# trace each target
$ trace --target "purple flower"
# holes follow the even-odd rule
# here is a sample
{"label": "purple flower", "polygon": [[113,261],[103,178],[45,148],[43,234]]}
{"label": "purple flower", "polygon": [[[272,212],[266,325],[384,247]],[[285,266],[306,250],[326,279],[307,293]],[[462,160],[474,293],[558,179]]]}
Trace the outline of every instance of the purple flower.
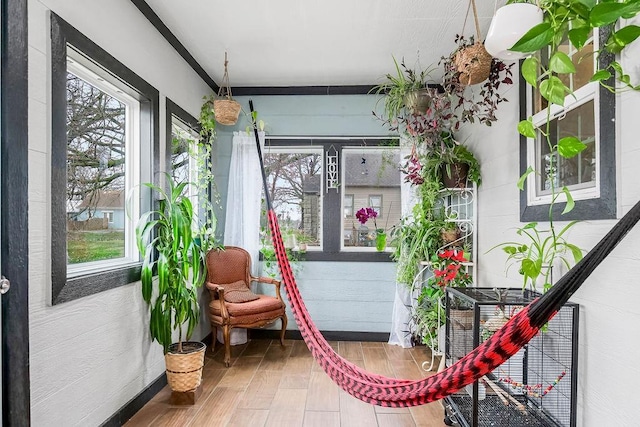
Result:
{"label": "purple flower", "polygon": [[373,219],[374,221],[374,225],[377,229],[377,225],[375,219],[378,215],[376,211],[372,208],[370,207],[366,207],[368,208],[362,208],[357,211],[355,215],[359,222],[364,225],[369,219]]}

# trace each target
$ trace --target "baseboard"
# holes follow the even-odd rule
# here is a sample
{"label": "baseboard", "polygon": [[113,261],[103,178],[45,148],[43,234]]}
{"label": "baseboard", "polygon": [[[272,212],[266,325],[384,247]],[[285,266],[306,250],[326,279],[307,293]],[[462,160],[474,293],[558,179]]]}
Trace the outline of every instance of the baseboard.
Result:
{"label": "baseboard", "polygon": [[119,427],[123,425],[132,417],[159,392],[167,385],[166,373],[163,373],[154,381],[126,404],[118,411],[103,423],[100,427]]}
{"label": "baseboard", "polygon": [[[356,341],[379,342],[388,342],[390,334],[381,332],[365,332],[343,331],[320,331],[326,340],[335,341]],[[262,329],[250,329],[249,334],[250,338],[263,339],[279,339],[280,335],[280,330]],[[285,338],[293,340],[303,340],[300,331],[296,330],[287,330],[285,333]]]}
{"label": "baseboard", "polygon": [[[120,427],[130,419],[147,403],[159,392],[167,385],[167,381],[166,374],[164,373],[139,393],[102,424],[101,427]],[[210,333],[200,341],[209,347],[212,340],[212,334]]]}

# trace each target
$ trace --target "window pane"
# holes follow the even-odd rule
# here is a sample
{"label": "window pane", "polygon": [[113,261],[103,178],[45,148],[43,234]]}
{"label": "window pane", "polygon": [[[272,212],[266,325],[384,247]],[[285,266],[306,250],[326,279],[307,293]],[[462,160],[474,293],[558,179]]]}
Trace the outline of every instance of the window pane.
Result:
{"label": "window pane", "polygon": [[574,51],[572,47],[570,50],[568,42],[560,46],[559,45],[559,50],[569,55],[576,69],[576,73],[558,75],[562,82],[573,91],[574,91],[582,87],[588,83],[594,72],[594,67],[593,40],[587,44],[579,51]]}
{"label": "window pane", "polygon": [[553,164],[557,163],[556,169],[557,173],[555,184],[558,187],[566,186],[570,188],[587,188],[595,186],[596,174],[596,150],[594,108],[594,101],[592,100],[566,113],[566,117],[553,120],[550,124],[551,144],[555,146],[559,139],[569,136],[575,136],[587,145],[586,149],[576,156],[569,159],[550,154],[550,150],[546,140],[539,138],[538,142],[539,148],[536,162],[538,171],[544,170],[545,179],[538,178],[537,195],[550,194],[551,184],[550,175],[552,171]]}
{"label": "window pane", "polygon": [[[594,45],[593,34],[589,34],[590,41],[583,46],[578,52],[566,39],[562,44],[558,46],[558,50],[568,55],[571,59],[576,69],[575,73],[558,75],[562,82],[573,91],[575,91],[588,84],[594,72],[594,62],[596,58],[594,54]],[[545,109],[548,105],[546,100],[540,95],[539,86],[532,89],[533,93],[531,106],[533,115]],[[543,53],[535,53],[538,60],[543,64],[545,68],[548,68],[549,56],[548,49]],[[538,67],[538,78],[541,73],[540,67]]]}
{"label": "window pane", "polygon": [[354,199],[354,195],[352,194],[346,194],[344,197],[344,218],[349,218],[353,217],[354,213],[353,207]]}
{"label": "window pane", "polygon": [[67,73],[67,238],[68,264],[122,258],[125,254],[125,171],[126,107],[124,103],[73,74]]}
{"label": "window pane", "polygon": [[377,214],[377,219],[380,219],[382,216],[382,195],[370,195],[369,198],[369,202],[368,206],[372,208]]}
{"label": "window pane", "polygon": [[[343,243],[345,247],[361,246],[370,247],[375,247],[375,228],[383,228],[388,232],[393,225],[399,222],[401,211],[401,192],[400,188],[401,178],[399,168],[400,156],[398,148],[373,149],[356,149],[344,148],[343,153],[344,183],[343,190],[344,194],[343,205],[351,203],[355,212],[363,208],[372,207],[377,213],[376,219],[370,218],[363,224],[354,217],[345,216],[343,220]],[[347,201],[347,197],[353,200]]]}
{"label": "window pane", "polygon": [[278,215],[282,236],[286,246],[294,247],[300,243],[305,243],[309,246],[320,246],[321,237],[322,187],[322,153],[319,149],[315,152],[297,152],[293,149],[281,150],[272,150],[264,156],[265,170],[270,191],[270,196],[275,213]]}
{"label": "window pane", "polygon": [[173,179],[176,184],[191,182],[191,158],[190,151],[194,145],[194,141],[190,134],[174,122],[172,125],[172,136],[171,170]]}

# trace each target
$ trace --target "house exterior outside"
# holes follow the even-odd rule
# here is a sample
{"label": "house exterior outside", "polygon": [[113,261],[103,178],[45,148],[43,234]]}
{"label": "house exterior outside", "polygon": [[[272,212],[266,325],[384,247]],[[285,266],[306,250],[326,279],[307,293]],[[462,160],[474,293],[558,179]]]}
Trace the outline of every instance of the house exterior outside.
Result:
{"label": "house exterior outside", "polygon": [[115,191],[98,191],[95,198],[90,196],[79,204],[78,208],[79,212],[70,220],[81,222],[85,221],[90,218],[94,218],[103,219],[103,228],[119,230],[124,229],[125,219],[125,198],[124,191]]}

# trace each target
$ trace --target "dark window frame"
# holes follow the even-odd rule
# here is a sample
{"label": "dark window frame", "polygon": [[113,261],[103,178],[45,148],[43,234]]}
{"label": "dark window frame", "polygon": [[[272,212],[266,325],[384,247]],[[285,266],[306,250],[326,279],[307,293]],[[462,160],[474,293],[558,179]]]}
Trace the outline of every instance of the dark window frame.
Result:
{"label": "dark window frame", "polygon": [[141,263],[119,267],[108,267],[101,271],[67,278],[66,196],[67,162],[66,106],[67,46],[70,46],[120,81],[125,88],[136,94],[140,102],[140,141],[150,141],[153,161],[147,168],[151,172],[149,176],[154,176],[159,166],[159,91],[107,52],[53,12],[51,12],[51,130],[51,277],[51,304],[55,305],[139,281]]}
{"label": "dark window frame", "polygon": [[[565,203],[554,204],[553,215],[554,220],[586,220],[613,219],[617,218],[616,169],[615,94],[600,85],[598,92],[599,102],[598,107],[599,129],[595,130],[599,133],[599,160],[598,169],[600,188],[600,197],[575,201],[575,208],[569,213],[561,215]],[[528,205],[528,196],[527,191],[520,191],[520,222],[543,221],[549,221],[549,204]],[[527,102],[526,83],[521,74],[519,83],[520,111],[520,117],[522,121],[527,118]],[[528,139],[520,134],[520,175],[524,174],[528,166],[527,161],[527,149]],[[613,54],[602,52],[598,58],[598,68],[603,69],[615,59]],[[599,42],[601,46],[605,45],[611,29],[604,28],[599,31]],[[609,85],[614,85],[613,77],[605,82]]]}
{"label": "dark window frame", "polygon": [[[359,251],[345,251],[341,250],[343,238],[343,229],[334,225],[342,223],[342,192],[331,189],[323,194],[322,229],[323,243],[321,251],[307,250],[303,257],[304,261],[329,261],[352,262],[392,262],[391,252]],[[335,149],[339,159],[339,176],[342,177],[342,153],[344,147],[372,147],[381,148],[390,146],[388,140],[360,138],[348,139],[315,139],[308,137],[301,137],[297,139],[279,139],[266,137],[266,146],[282,148],[291,147],[309,147],[311,141],[313,147],[322,147],[323,151],[322,156],[326,160],[328,151]],[[322,179],[326,183],[326,166],[323,160]]]}

